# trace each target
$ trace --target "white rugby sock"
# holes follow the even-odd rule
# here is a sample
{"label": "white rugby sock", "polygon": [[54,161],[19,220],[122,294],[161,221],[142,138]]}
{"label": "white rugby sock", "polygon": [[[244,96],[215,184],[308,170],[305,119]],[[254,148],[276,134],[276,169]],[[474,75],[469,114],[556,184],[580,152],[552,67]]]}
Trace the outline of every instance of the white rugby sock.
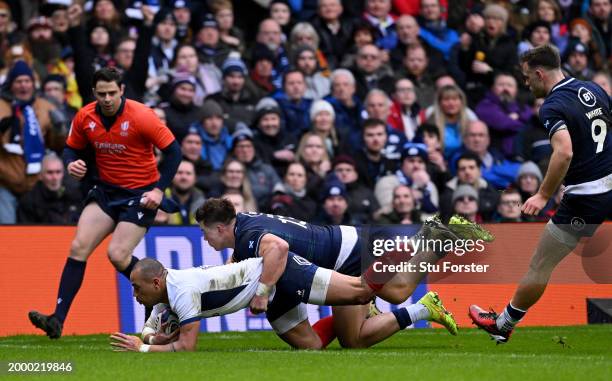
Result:
{"label": "white rugby sock", "polygon": [[413,323],[420,320],[425,320],[429,318],[430,317],[430,313],[429,311],[423,304],[419,303],[415,303],[407,307],[406,308]]}

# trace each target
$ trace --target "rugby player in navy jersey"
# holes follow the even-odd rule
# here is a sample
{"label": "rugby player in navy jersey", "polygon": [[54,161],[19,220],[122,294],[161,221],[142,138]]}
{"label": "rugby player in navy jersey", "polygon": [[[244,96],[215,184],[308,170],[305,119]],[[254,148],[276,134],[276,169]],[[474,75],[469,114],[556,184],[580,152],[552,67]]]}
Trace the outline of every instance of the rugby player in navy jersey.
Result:
{"label": "rugby player in navy jersey", "polygon": [[[288,254],[273,270],[265,284],[263,264],[268,258],[251,258],[235,263],[219,266],[205,266],[181,270],[165,269],[161,263],[153,259],[145,258],[136,263],[130,277],[134,290],[134,295],[138,302],[154,309],[142,332],[143,339],[117,332],[111,336],[111,345],[118,351],[162,352],[195,351],[201,318],[230,314],[246,307],[253,298],[265,299],[268,320],[278,335],[293,347],[303,349],[320,349],[325,346],[310,326],[308,320],[293,312],[296,306],[308,303],[323,305],[339,305],[365,303],[372,297],[372,290],[357,277],[347,276],[331,270],[316,266],[303,258],[292,253]],[[415,304],[391,312],[378,315],[363,322],[361,333],[373,344],[381,341],[419,320],[435,321],[445,326],[451,333],[456,334],[457,328],[452,315],[445,310],[436,292],[430,291]],[[166,335],[153,330],[158,313],[169,308],[176,313],[180,326],[178,335]]]}
{"label": "rugby player in navy jersey", "polygon": [[525,81],[536,98],[546,97],[538,116],[548,131],[553,151],[546,175],[537,193],[524,203],[522,210],[526,215],[537,215],[563,182],[566,188],[558,210],[546,226],[531,261],[528,271],[521,281],[512,299],[501,314],[484,310],[474,304],[469,308],[469,315],[477,326],[487,331],[498,344],[507,342],[515,326],[542,295],[554,269],[577,245],[581,237],[591,237],[597,228],[612,211],[612,148],[608,128],[610,124],[611,108],[610,98],[603,89],[594,83],[581,81],[564,75],[560,68],[560,58],[556,47],[545,45],[527,51],[521,57],[520,62]]}

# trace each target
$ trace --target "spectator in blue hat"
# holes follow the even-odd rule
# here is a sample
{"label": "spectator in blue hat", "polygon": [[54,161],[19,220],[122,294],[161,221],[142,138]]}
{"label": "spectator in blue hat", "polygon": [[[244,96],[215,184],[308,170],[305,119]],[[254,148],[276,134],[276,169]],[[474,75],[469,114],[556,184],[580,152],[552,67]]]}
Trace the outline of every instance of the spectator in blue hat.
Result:
{"label": "spectator in blue hat", "polygon": [[591,65],[589,61],[589,50],[587,46],[581,42],[575,39],[570,39],[567,49],[564,56],[564,62],[562,65],[562,69],[568,77],[569,76],[574,77],[580,80],[589,81],[593,78],[595,72],[591,69]]}
{"label": "spectator in blue hat", "polygon": [[203,63],[211,63],[220,68],[222,67],[223,63],[230,53],[230,49],[226,46],[220,43],[220,35],[218,22],[212,14],[206,14],[200,21],[198,25],[197,32],[194,37],[193,45],[197,48],[199,61]]}
{"label": "spectator in blue hat", "polygon": [[187,43],[191,41],[193,33],[190,26],[192,13],[191,10],[191,0],[172,0],[170,5],[172,9],[177,22],[177,31],[176,36],[177,40],[181,43]]}
{"label": "spectator in blue hat", "polygon": [[316,223],[322,225],[354,225],[358,223],[351,216],[348,206],[347,195],[345,186],[338,180],[334,177],[331,177],[325,184],[322,195],[323,203],[322,207],[316,219]]}
{"label": "spectator in blue hat", "polygon": [[222,68],[222,73],[223,79],[221,91],[207,97],[216,101],[222,108],[226,117],[226,123],[232,132],[238,122],[242,122],[248,125],[251,125],[255,116],[255,106],[258,100],[256,91],[248,78],[248,71],[246,65],[241,59],[230,56],[224,61]]}
{"label": "spectator in blue hat", "polygon": [[186,72],[177,72],[172,79],[172,93],[168,103],[163,105],[162,108],[166,115],[166,123],[175,136],[179,144],[186,135],[190,126],[194,123],[201,121],[203,116],[203,108],[196,106],[194,102],[196,91],[196,79],[190,74]]}

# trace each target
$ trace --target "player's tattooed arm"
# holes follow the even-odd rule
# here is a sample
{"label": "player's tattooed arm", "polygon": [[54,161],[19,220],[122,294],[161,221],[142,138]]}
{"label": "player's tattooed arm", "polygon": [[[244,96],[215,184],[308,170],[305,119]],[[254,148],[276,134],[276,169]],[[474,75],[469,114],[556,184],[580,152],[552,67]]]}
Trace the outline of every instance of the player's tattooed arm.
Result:
{"label": "player's tattooed arm", "polygon": [[284,271],[286,264],[289,248],[288,243],[279,237],[269,233],[261,238],[258,248],[258,255],[263,258],[263,267],[259,286],[256,294],[251,301],[250,308],[253,313],[260,313],[267,311],[268,297],[272,287],[276,283]]}

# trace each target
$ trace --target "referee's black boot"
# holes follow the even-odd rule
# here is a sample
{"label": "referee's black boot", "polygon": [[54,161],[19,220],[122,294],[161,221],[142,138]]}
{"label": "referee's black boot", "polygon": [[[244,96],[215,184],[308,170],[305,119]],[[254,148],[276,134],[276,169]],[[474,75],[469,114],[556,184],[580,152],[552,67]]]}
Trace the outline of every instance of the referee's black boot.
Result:
{"label": "referee's black boot", "polygon": [[57,339],[61,337],[63,325],[61,321],[53,315],[45,315],[40,313],[36,311],[30,311],[28,316],[32,324],[36,327],[46,332],[47,336],[52,339]]}

